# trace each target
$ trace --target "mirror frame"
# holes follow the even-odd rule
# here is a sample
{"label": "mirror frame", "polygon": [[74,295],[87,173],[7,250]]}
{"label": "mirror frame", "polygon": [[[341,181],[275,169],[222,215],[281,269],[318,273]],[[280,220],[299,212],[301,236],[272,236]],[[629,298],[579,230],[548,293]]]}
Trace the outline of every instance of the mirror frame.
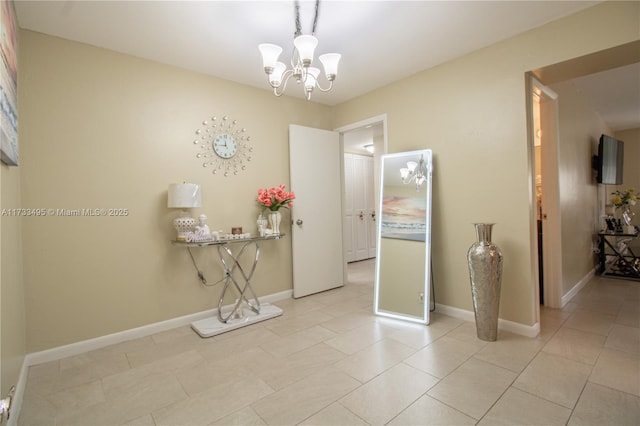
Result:
{"label": "mirror frame", "polygon": [[[374,288],[374,314],[380,316],[398,319],[424,324],[429,324],[429,318],[431,299],[431,227],[432,205],[432,173],[433,169],[432,160],[432,151],[428,149],[386,154],[382,155],[380,159],[379,194],[378,207],[377,236],[376,249],[377,253]],[[381,266],[385,260],[381,258],[382,234],[382,211],[384,196],[385,159],[397,159],[401,157],[407,157],[408,161],[412,157],[419,159],[422,154],[426,163],[427,173],[426,180],[421,187],[421,191],[425,191],[426,205],[425,251],[424,268],[423,308],[422,317],[419,317],[399,312],[398,313],[381,310],[379,306],[380,274]],[[401,171],[397,170],[399,177]]]}

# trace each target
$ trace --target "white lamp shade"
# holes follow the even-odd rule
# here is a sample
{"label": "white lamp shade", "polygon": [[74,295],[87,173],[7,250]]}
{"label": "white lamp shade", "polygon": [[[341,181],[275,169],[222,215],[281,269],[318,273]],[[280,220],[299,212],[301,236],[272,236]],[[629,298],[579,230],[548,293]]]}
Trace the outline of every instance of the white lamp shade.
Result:
{"label": "white lamp shade", "polygon": [[320,60],[323,66],[326,75],[329,80],[329,76],[336,76],[337,74],[338,65],[341,55],[336,53],[330,53],[324,54],[319,56],[319,60]]}
{"label": "white lamp shade", "polygon": [[258,47],[262,55],[263,63],[264,68],[268,68],[270,69],[275,68],[278,58],[282,51],[281,47],[277,45],[268,43],[258,44]]}
{"label": "white lamp shade", "polygon": [[286,65],[285,64],[281,62],[277,62],[269,78],[270,83],[275,86],[279,86],[281,84],[282,80],[283,73],[284,73],[286,69]]}
{"label": "white lamp shade", "polygon": [[407,162],[407,166],[410,172],[413,173],[415,170],[417,166],[417,163],[412,161],[408,161],[410,162]]}
{"label": "white lamp shade", "polygon": [[409,169],[407,168],[401,168],[400,171],[401,177],[402,179],[406,179],[408,177],[409,173]]}
{"label": "white lamp shade", "polygon": [[196,208],[201,207],[201,193],[199,184],[186,183],[181,184],[170,184],[168,190],[168,208]]}
{"label": "white lamp shade", "polygon": [[294,45],[298,52],[303,65],[307,66],[310,65],[313,60],[314,52],[317,45],[318,41],[314,36],[308,35],[300,35],[294,39]]}
{"label": "white lamp shade", "polygon": [[312,90],[315,87],[317,79],[320,73],[320,69],[313,67],[309,67],[307,71],[307,76],[304,82],[305,88]]}

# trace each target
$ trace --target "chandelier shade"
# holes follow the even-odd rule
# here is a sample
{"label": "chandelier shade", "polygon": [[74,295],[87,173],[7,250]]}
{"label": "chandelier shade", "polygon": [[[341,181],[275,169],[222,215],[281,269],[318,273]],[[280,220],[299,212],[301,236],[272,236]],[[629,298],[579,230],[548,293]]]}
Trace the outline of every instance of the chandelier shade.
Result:
{"label": "chandelier shade", "polygon": [[315,48],[317,47],[318,43],[317,38],[311,35],[300,35],[294,39],[294,46],[297,50],[302,64],[306,67],[310,66],[313,61]]}
{"label": "chandelier shade", "polygon": [[426,163],[422,155],[419,161],[420,162],[410,161],[407,162],[407,168],[400,168],[400,173],[403,184],[415,183],[416,187],[416,192],[419,192],[422,185],[426,182],[427,168]]}
{"label": "chandelier shade", "polygon": [[279,46],[274,44],[267,43],[263,43],[258,46],[263,58],[263,65],[266,73],[270,73],[266,70],[273,70],[275,67],[279,56],[282,52],[283,49]]}
{"label": "chandelier shade", "polygon": [[296,19],[296,31],[294,35],[292,55],[290,61],[292,68],[288,69],[286,64],[277,60],[284,49],[280,46],[269,43],[264,43],[257,45],[262,56],[264,72],[266,73],[268,81],[276,96],[283,96],[289,79],[294,78],[298,84],[302,86],[307,100],[311,100],[311,94],[316,88],[324,93],[331,90],[338,71],[338,65],[341,55],[337,53],[328,53],[319,56],[328,86],[323,88],[318,80],[321,70],[313,65],[315,50],[318,45],[318,40],[314,35],[318,18],[319,0],[316,0],[313,30],[311,35],[302,35],[299,17],[299,3],[295,1]]}
{"label": "chandelier shade", "polygon": [[319,56],[319,59],[323,66],[327,80],[332,81],[337,74],[339,60],[341,59],[341,55],[337,53],[330,53],[324,54]]}
{"label": "chandelier shade", "polygon": [[285,64],[281,62],[277,62],[272,72],[269,76],[269,80],[271,85],[274,86],[278,86],[281,84],[283,75],[286,70],[286,66]]}
{"label": "chandelier shade", "polygon": [[315,86],[317,82],[317,79],[320,73],[320,69],[314,67],[310,67],[309,66],[308,71],[306,78],[304,82],[305,88],[308,91],[312,91]]}

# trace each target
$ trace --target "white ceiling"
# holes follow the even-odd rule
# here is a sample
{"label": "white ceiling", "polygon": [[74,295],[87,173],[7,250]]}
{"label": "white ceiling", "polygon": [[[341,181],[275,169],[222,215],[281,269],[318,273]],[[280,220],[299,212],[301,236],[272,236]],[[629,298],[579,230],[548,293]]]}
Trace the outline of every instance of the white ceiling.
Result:
{"label": "white ceiling", "polygon": [[[188,69],[268,90],[257,45],[263,42],[277,43],[285,48],[281,59],[288,62],[295,27],[294,1],[15,1],[19,27],[57,36]],[[343,54],[333,91],[326,93],[314,92],[312,100],[329,105],[335,105],[418,72],[594,5],[600,1],[333,1],[321,1],[316,35],[320,41],[315,55],[336,51]],[[302,32],[310,34],[315,1],[300,1]],[[301,97],[302,90],[294,84],[287,89],[287,95]]]}
{"label": "white ceiling", "polygon": [[640,62],[606,71],[588,75],[572,80],[573,86],[588,99],[595,110],[614,131],[636,128],[640,128]]}
{"label": "white ceiling", "polygon": [[375,139],[382,141],[384,129],[382,123],[376,123],[367,125],[344,133],[343,143],[345,152],[371,156],[371,155],[364,146],[375,143]]}

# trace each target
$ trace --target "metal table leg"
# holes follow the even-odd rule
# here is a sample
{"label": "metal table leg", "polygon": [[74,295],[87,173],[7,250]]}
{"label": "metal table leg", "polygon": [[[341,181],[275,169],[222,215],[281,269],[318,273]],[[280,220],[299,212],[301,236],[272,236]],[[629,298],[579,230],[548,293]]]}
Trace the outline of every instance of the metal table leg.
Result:
{"label": "metal table leg", "polygon": [[[224,270],[224,286],[219,300],[216,317],[212,317],[193,322],[190,326],[202,337],[209,337],[282,315],[283,311],[276,306],[265,303],[261,304],[252,286],[251,281],[259,260],[260,249],[256,240],[244,241],[236,255],[232,250],[230,244],[220,243],[215,244],[216,246],[219,260]],[[235,288],[239,296],[233,304],[230,311],[224,308],[224,300],[229,288]],[[241,260],[247,258],[254,246],[255,253],[249,265],[242,266]],[[191,256],[201,281],[207,283],[203,275],[195,264],[195,259]],[[238,243],[241,241],[234,241],[231,243]],[[245,304],[249,309],[244,309]]]}
{"label": "metal table leg", "polygon": [[[218,318],[220,322],[225,323],[237,314],[241,308],[244,301],[250,309],[256,314],[260,314],[260,303],[251,285],[250,281],[256,268],[260,252],[258,243],[254,241],[244,243],[236,256],[227,245],[218,245],[217,249],[220,260],[225,270],[225,282],[223,290],[221,294],[218,306]],[[240,296],[236,301],[234,307],[228,315],[224,316],[222,310],[225,295],[232,282]],[[244,270],[239,260],[246,250],[251,245],[255,245],[255,255],[248,274]],[[242,289],[233,274],[236,270],[240,273],[241,277],[244,282]],[[246,294],[247,290],[251,293],[255,306],[246,298]]]}

